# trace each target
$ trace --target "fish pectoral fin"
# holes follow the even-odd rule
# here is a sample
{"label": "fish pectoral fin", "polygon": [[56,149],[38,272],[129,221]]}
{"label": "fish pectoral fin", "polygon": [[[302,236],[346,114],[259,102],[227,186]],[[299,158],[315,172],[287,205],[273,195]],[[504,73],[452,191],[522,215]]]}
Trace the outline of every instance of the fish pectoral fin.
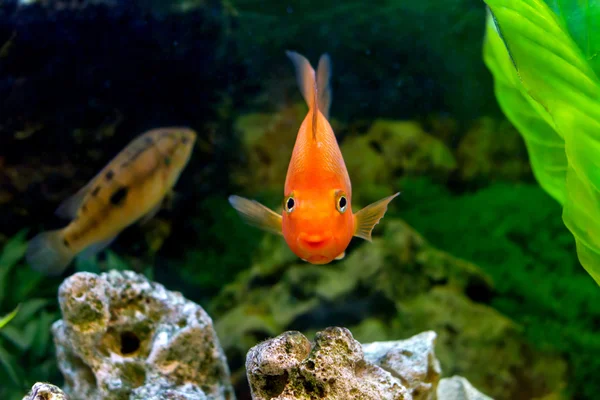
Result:
{"label": "fish pectoral fin", "polygon": [[346,254],[345,255],[345,251],[343,252],[339,255],[336,258],[335,256],[335,260],[340,260],[344,259]]}
{"label": "fish pectoral fin", "polygon": [[76,217],[78,211],[82,204],[85,197],[89,191],[90,185],[88,184],[81,189],[76,193],[63,201],[55,211],[55,215],[67,219],[72,219]]}
{"label": "fish pectoral fin", "polygon": [[387,210],[387,206],[394,198],[400,194],[399,192],[387,197],[365,207],[355,214],[355,231],[354,236],[362,238],[368,241],[372,241],[371,233],[374,227],[384,215]]}
{"label": "fish pectoral fin", "polygon": [[163,203],[164,202],[159,202],[158,204],[153,207],[150,211],[140,218],[139,223],[140,225],[144,225],[148,223],[151,219],[155,217],[157,213],[161,210]]}
{"label": "fish pectoral fin", "polygon": [[231,195],[228,200],[233,207],[244,220],[249,224],[264,230],[277,234],[282,235],[282,216],[278,214],[256,201],[247,199],[236,195]]}
{"label": "fish pectoral fin", "polygon": [[165,195],[162,201],[153,207],[148,213],[141,217],[139,221],[140,225],[145,225],[157,215],[160,210],[164,208],[171,211],[174,207],[175,202],[182,196],[171,189]]}
{"label": "fish pectoral fin", "polygon": [[103,250],[107,247],[116,239],[117,235],[103,241],[97,242],[91,245],[86,248],[80,253],[79,252],[78,258],[84,259],[88,259],[92,257]]}

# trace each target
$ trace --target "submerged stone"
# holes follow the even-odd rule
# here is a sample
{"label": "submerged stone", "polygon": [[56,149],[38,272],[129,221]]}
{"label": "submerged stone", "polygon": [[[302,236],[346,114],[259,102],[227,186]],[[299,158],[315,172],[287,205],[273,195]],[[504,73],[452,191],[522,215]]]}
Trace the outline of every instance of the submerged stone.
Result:
{"label": "submerged stone", "polygon": [[437,393],[438,400],[493,400],[492,398],[483,394],[473,387],[468,380],[460,376],[452,376],[454,377],[442,379],[439,383]]}
{"label": "submerged stone", "polygon": [[434,400],[436,391],[441,372],[440,364],[435,355],[434,347],[437,334],[432,331],[427,331],[405,340],[380,342],[375,342],[363,345],[366,360],[380,366],[394,376],[399,377],[409,390],[414,400]]}
{"label": "submerged stone", "polygon": [[48,383],[43,383],[39,382],[34,384],[32,388],[28,394],[24,396],[22,400],[69,400],[69,399],[62,390],[58,387]]}
{"label": "submerged stone", "polygon": [[316,334],[314,343],[310,343],[300,332],[286,332],[275,338],[262,343],[250,349],[246,359],[247,376],[254,400],[315,399],[412,400],[412,396],[399,378],[395,377],[389,372],[365,360],[362,347],[352,336],[348,329],[336,327],[330,327]]}
{"label": "submerged stone", "polygon": [[143,399],[156,399],[165,398],[198,400],[205,399],[234,400],[227,363],[209,316],[200,306],[184,298],[180,293],[167,291],[162,285],[148,281],[144,276],[130,271],[111,271],[103,274],[78,273],[65,280],[59,290],[59,301],[63,317],[52,326],[60,369],[65,377],[65,390],[73,400]]}

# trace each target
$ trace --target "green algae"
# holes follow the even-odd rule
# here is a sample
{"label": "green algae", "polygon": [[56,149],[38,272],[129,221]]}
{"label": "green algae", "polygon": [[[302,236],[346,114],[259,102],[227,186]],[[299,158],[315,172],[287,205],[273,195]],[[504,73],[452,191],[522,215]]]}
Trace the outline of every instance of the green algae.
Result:
{"label": "green algae", "polygon": [[404,181],[404,193],[393,213],[398,212],[433,244],[440,248],[479,265],[494,281],[495,293],[487,298],[492,306],[519,323],[530,343],[539,349],[557,351],[565,355],[569,363],[568,392],[575,397],[589,398],[600,390],[595,378],[600,372],[600,364],[594,355],[600,353],[600,339],[597,334],[597,322],[600,317],[600,293],[592,278],[581,269],[576,256],[574,240],[560,219],[560,205],[536,185],[497,183],[475,193],[453,194],[427,179]]}

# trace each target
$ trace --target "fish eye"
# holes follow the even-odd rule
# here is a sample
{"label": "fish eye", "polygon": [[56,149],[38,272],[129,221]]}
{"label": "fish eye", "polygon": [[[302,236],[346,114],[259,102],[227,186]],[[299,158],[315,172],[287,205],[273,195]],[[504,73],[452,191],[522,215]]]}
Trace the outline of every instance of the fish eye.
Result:
{"label": "fish eye", "polygon": [[295,206],[295,201],[293,197],[291,196],[289,197],[288,197],[285,203],[285,208],[288,213],[292,212]]}
{"label": "fish eye", "polygon": [[345,196],[343,195],[339,197],[337,203],[337,208],[340,213],[344,213],[346,211],[347,207],[347,200]]}

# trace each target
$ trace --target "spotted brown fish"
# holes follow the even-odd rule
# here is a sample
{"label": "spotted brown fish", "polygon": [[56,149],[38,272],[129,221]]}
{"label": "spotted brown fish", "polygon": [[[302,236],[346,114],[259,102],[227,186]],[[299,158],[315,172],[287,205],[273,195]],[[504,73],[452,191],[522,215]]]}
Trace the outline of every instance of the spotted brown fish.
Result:
{"label": "spotted brown fish", "polygon": [[63,272],[77,254],[84,252],[86,256],[93,255],[108,246],[123,229],[136,222],[149,220],[158,212],[165,197],[172,189],[189,160],[196,138],[196,133],[189,128],[157,128],[149,131],[139,136],[131,142],[112,160],[84,187],[74,195],[62,203],[56,211],[56,215],[71,219],[70,223],[62,229],[40,233],[30,241],[26,255],[27,261],[33,269],[48,275],[57,275]]}

